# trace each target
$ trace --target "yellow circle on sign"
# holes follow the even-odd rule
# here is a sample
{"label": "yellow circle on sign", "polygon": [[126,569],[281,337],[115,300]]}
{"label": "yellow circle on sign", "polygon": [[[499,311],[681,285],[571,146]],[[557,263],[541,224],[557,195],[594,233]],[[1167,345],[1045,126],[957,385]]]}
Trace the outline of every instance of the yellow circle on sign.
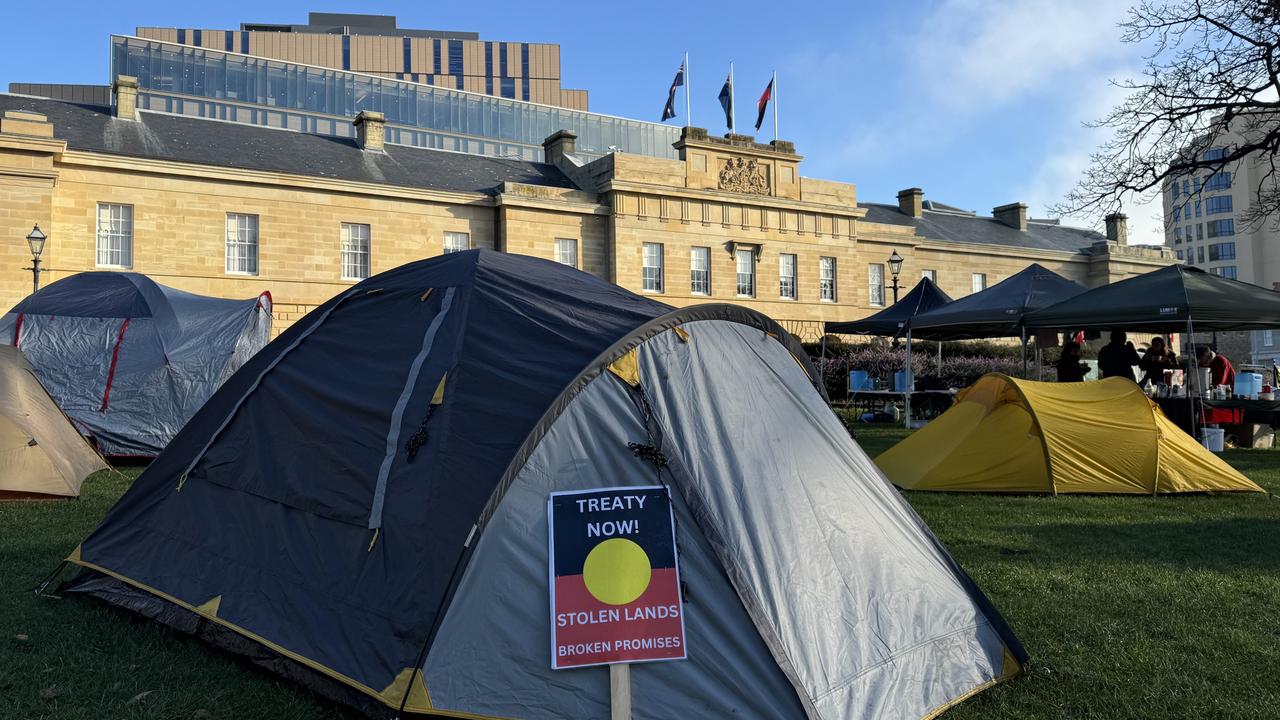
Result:
{"label": "yellow circle on sign", "polygon": [[614,538],[602,542],[591,550],[584,563],[583,578],[588,591],[600,602],[611,605],[624,605],[632,602],[642,595],[650,584],[651,566],[647,554],[636,542],[622,538]]}

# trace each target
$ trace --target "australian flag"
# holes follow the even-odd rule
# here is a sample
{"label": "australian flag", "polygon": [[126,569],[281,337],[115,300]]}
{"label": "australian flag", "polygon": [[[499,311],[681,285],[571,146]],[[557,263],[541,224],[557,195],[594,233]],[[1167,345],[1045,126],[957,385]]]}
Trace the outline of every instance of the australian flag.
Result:
{"label": "australian flag", "polygon": [[721,105],[725,112],[726,122],[730,132],[735,132],[734,121],[734,114],[732,76],[730,73],[721,89],[718,98]]}
{"label": "australian flag", "polygon": [[676,116],[675,105],[675,100],[677,88],[684,85],[685,68],[683,61],[674,78],[670,87],[668,99],[664,108],[661,120],[665,121]]}

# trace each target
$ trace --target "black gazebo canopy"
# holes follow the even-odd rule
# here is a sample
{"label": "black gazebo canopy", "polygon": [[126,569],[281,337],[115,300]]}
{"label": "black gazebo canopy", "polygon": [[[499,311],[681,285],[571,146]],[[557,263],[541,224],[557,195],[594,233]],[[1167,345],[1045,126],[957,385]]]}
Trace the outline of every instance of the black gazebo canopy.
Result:
{"label": "black gazebo canopy", "polygon": [[1032,312],[1086,292],[1086,288],[1051,271],[1038,264],[1034,264],[985,290],[957,300],[945,306],[921,315],[911,323],[911,332],[915,339],[948,340],[1019,336],[1022,332],[1025,318]]}
{"label": "black gazebo canopy", "polygon": [[1157,332],[1213,331],[1268,329],[1280,327],[1280,293],[1247,283],[1222,277],[1193,267],[1177,264],[1099,287],[1026,316],[1026,326],[1035,329],[1065,329],[1085,327],[1112,327]]}
{"label": "black gazebo canopy", "polygon": [[950,303],[952,299],[928,278],[922,278],[918,284],[903,298],[886,309],[860,320],[843,322],[826,322],[824,328],[826,333],[856,334],[895,337],[905,332],[907,324],[916,316]]}

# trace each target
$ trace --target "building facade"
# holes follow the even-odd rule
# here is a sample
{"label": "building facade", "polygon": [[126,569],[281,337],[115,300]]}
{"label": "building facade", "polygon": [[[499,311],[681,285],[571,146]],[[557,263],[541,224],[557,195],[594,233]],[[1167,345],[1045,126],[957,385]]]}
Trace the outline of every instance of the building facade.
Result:
{"label": "building facade", "polygon": [[699,128],[683,128],[668,158],[623,152],[581,153],[577,134],[558,130],[541,142],[541,161],[526,161],[392,144],[386,117],[369,110],[348,119],[354,137],[340,137],[142,109],[138,80],[119,77],[110,107],[0,94],[0,175],[0,303],[9,308],[30,290],[29,253],[22,239],[36,223],[47,233],[43,282],[94,269],[130,269],[182,290],[224,297],[247,297],[268,289],[275,299],[277,331],[361,278],[425,257],[479,247],[561,261],[673,305],[718,301],[748,305],[777,319],[803,339],[817,339],[824,321],[857,319],[892,303],[886,260],[895,249],[905,258],[901,281],[906,288],[926,274],[955,297],[984,288],[1036,262],[1092,287],[1172,262],[1170,251],[1126,245],[1123,216],[1111,217],[1107,235],[1027,217],[1025,205],[1014,202],[985,217],[925,200],[918,188],[900,192],[897,204],[860,203],[854,185],[802,177],[802,158],[788,142],[761,144],[746,136],[712,137]]}
{"label": "building facade", "polygon": [[336,69],[584,111],[588,109],[588,91],[561,87],[560,48],[557,44],[481,40],[478,33],[399,28],[395,16],[311,12],[307,24],[242,23],[238,30],[189,28],[137,27],[137,37],[193,47],[206,48],[318,67]]}
{"label": "building facade", "polygon": [[[1165,222],[1165,245],[1172,250],[1178,260],[1223,276],[1280,291],[1280,227],[1273,218],[1250,223],[1243,216],[1250,208],[1260,189],[1274,188],[1276,181],[1270,177],[1271,163],[1261,153],[1230,164],[1215,172],[1200,170],[1166,180],[1163,186],[1163,203]],[[1269,366],[1280,361],[1280,331],[1256,331],[1250,334],[1251,362]],[[1218,159],[1245,139],[1239,131],[1233,130],[1204,141],[1200,159],[1210,161]],[[1237,355],[1236,362],[1246,359]]]}

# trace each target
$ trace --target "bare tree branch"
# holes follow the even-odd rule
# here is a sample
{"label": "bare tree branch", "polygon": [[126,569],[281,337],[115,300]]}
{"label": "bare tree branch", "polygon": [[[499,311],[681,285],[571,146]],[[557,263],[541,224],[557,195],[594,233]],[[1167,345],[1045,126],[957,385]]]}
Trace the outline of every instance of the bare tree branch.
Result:
{"label": "bare tree branch", "polygon": [[[1091,164],[1071,192],[1054,208],[1057,212],[1095,218],[1118,209],[1128,200],[1145,201],[1161,190],[1166,181],[1203,171],[1218,173],[1253,163],[1267,171],[1262,173],[1249,206],[1240,216],[1243,223],[1272,222],[1280,228],[1280,174],[1277,170],[1277,156],[1280,152],[1280,0],[1141,0],[1121,25],[1123,41],[1148,46],[1141,77],[1113,83],[1128,92],[1126,99],[1090,127],[1110,129],[1112,136],[1091,155]],[[1225,147],[1220,144],[1224,135],[1234,140]],[[1222,152],[1205,155],[1217,143]],[[1190,207],[1190,197],[1176,207]]]}

